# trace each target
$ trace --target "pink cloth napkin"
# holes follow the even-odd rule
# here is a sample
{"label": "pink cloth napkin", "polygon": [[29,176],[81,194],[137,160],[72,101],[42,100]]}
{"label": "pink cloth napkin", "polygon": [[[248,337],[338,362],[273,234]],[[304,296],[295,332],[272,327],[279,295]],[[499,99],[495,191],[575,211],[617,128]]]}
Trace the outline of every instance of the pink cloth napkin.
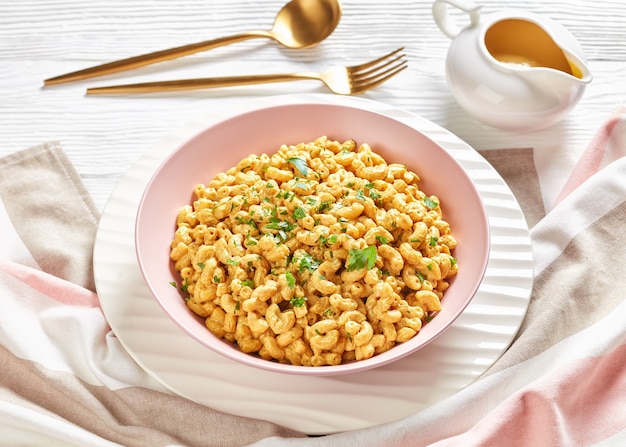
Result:
{"label": "pink cloth napkin", "polygon": [[270,423],[221,413],[169,393],[130,358],[106,323],[93,288],[91,256],[98,215],[88,195],[58,144],[46,144],[0,159],[0,421],[0,440],[3,445],[159,446],[172,445],[201,446],[497,446],[555,446],[626,445],[626,301],[623,290],[626,283],[626,233],[622,230],[626,207],[626,114],[620,113],[599,130],[552,211],[544,213],[531,150],[488,151],[484,154],[509,183],[521,204],[530,225],[535,263],[535,282],[529,309],[518,335],[506,353],[481,378],[448,399],[403,420],[370,428],[314,438]]}

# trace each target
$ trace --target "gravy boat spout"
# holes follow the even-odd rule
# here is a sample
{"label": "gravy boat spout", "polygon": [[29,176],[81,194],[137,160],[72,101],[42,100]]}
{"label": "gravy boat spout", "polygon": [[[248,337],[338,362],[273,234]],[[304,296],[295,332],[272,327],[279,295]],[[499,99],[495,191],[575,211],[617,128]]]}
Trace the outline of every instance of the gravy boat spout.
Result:
{"label": "gravy boat spout", "polygon": [[[512,131],[533,131],[552,125],[565,117],[581,98],[592,77],[581,49],[573,36],[561,25],[544,16],[521,11],[505,11],[479,16],[480,7],[469,0],[436,0],[433,6],[433,13],[435,20],[445,35],[452,39],[446,60],[446,76],[451,92],[459,104],[468,112],[488,125]],[[449,5],[469,13],[469,24],[463,28],[455,26],[446,9]]]}
{"label": "gravy boat spout", "polygon": [[535,113],[537,117],[545,120],[541,127],[547,127],[560,119],[562,115],[573,108],[582,97],[586,87],[592,80],[592,76],[586,63],[577,56],[563,49],[564,56],[570,67],[569,71],[564,71],[548,67],[535,67],[516,64],[507,64],[512,76],[516,76],[524,85],[516,90],[522,94],[514,99],[519,106],[525,105],[526,113]]}

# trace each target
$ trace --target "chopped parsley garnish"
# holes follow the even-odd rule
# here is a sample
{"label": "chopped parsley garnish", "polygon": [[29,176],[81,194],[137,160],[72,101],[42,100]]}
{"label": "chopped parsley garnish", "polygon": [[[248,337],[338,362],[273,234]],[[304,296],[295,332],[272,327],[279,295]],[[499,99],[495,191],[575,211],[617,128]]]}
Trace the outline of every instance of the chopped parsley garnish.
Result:
{"label": "chopped parsley garnish", "polygon": [[438,241],[438,237],[432,236],[431,236],[429,241],[429,245],[432,246],[436,246]]}
{"label": "chopped parsley garnish", "polygon": [[226,263],[230,265],[234,265],[234,266],[239,264],[239,261],[234,259],[229,259],[225,261],[227,262]]}
{"label": "chopped parsley garnish", "polygon": [[291,164],[299,171],[302,176],[306,177],[308,173],[308,166],[305,160],[301,159],[302,158],[292,157],[294,158],[290,158],[286,161]]}
{"label": "chopped parsley garnish", "polygon": [[[320,241],[321,245],[335,244],[338,240],[338,236],[337,234],[333,234],[327,237],[323,235],[321,236],[320,237]],[[332,256],[332,251],[331,254]]]}
{"label": "chopped parsley garnish", "polygon": [[249,279],[245,280],[244,280],[241,282],[243,286],[248,286],[246,287],[254,288],[254,281]]}
{"label": "chopped parsley garnish", "polygon": [[315,259],[309,254],[305,253],[302,257],[295,261],[298,265],[299,273],[301,273],[307,270],[311,272],[315,271],[319,266],[322,262]]}
{"label": "chopped parsley garnish", "polygon": [[380,235],[376,235],[375,238],[379,243],[385,245],[383,244],[388,244],[388,242],[389,242],[387,237]]}
{"label": "chopped parsley garnish", "polygon": [[295,297],[290,300],[290,304],[294,307],[300,307],[304,306],[305,302],[308,299],[305,297]]}
{"label": "chopped parsley garnish", "polygon": [[320,213],[331,208],[331,201],[322,201],[318,207],[318,212],[320,212]]}
{"label": "chopped parsley garnish", "polygon": [[301,207],[296,207],[294,210],[293,215],[294,219],[298,220],[303,218],[307,216],[307,214],[306,210]]}
{"label": "chopped parsley garnish", "polygon": [[188,278],[185,278],[184,284],[181,286],[180,290],[184,292],[188,292],[189,282]]}
{"label": "chopped parsley garnish", "polygon": [[246,240],[246,245],[251,246],[257,245],[259,241],[249,235]]}
{"label": "chopped parsley garnish", "polygon": [[346,267],[348,271],[352,271],[364,268],[369,269],[373,268],[376,261],[377,251],[375,246],[369,246],[363,249],[350,249],[348,257],[347,265]]}
{"label": "chopped parsley garnish", "polygon": [[295,278],[291,272],[286,272],[285,274],[287,285],[292,289],[294,288],[296,283],[296,279]]}
{"label": "chopped parsley garnish", "polygon": [[197,265],[201,270],[205,268],[205,264],[201,262],[199,263],[197,263]]}
{"label": "chopped parsley garnish", "polygon": [[289,233],[298,226],[285,220],[282,220],[276,217],[270,217],[269,219],[270,223],[266,224],[265,228],[272,230],[276,230],[278,237],[280,241],[286,241],[289,237]]}
{"label": "chopped parsley garnish", "polygon": [[306,189],[308,188],[306,184],[298,179],[296,179],[294,183],[294,186],[297,188],[302,189]]}
{"label": "chopped parsley garnish", "polygon": [[439,203],[429,197],[425,197],[423,200],[426,206],[430,209],[434,209],[438,207],[439,205]]}
{"label": "chopped parsley garnish", "polygon": [[242,224],[248,225],[256,229],[258,228],[258,227],[256,223],[251,217],[249,218],[244,218],[239,216],[235,218],[238,223],[244,225]]}

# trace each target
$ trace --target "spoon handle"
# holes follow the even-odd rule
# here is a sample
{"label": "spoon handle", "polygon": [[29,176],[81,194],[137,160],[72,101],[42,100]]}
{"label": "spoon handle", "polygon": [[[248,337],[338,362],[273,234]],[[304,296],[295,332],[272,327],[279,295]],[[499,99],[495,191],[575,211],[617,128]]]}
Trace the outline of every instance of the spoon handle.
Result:
{"label": "spoon handle", "polygon": [[186,45],[132,57],[65,74],[45,80],[43,85],[52,85],[81,80],[98,76],[115,73],[140,67],[155,63],[180,57],[242,41],[257,37],[266,37],[271,38],[272,36],[269,32],[259,31],[248,32]]}
{"label": "spoon handle", "polygon": [[189,79],[170,81],[162,81],[123,85],[118,85],[88,88],[86,93],[90,95],[113,94],[149,93],[158,92],[166,92],[199,89],[224,87],[283,82],[299,80],[314,79],[319,79],[319,76],[311,73],[288,73],[284,74],[250,75],[219,77],[209,78]]}

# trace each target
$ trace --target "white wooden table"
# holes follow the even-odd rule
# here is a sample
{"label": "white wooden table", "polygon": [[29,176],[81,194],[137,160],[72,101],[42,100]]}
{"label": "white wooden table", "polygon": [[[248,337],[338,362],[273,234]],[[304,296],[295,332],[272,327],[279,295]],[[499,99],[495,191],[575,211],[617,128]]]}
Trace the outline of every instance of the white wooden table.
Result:
{"label": "white wooden table", "polygon": [[576,109],[562,123],[535,133],[517,134],[493,129],[474,120],[455,103],[445,82],[444,63],[449,41],[436,26],[431,15],[431,0],[343,0],[343,19],[334,33],[317,48],[305,50],[287,50],[268,40],[257,39],[129,72],[72,84],[42,88],[44,79],[63,73],[146,52],[255,29],[270,29],[275,15],[286,0],[173,0],[167,1],[127,0],[0,0],[0,156],[51,140],[60,141],[101,210],[122,175],[142,153],[204,110],[216,111],[234,102],[278,94],[327,92],[319,82],[305,82],[142,96],[85,97],[85,87],[110,83],[218,75],[320,70],[332,65],[361,62],[400,46],[406,46],[410,69],[363,97],[400,107],[422,116],[452,131],[477,149],[535,147],[535,162],[542,165],[544,194],[549,204],[596,130],[617,106],[626,104],[626,3],[622,0],[518,0],[483,0],[485,13],[510,7],[545,14],[563,24],[577,37],[586,54],[594,79]]}

